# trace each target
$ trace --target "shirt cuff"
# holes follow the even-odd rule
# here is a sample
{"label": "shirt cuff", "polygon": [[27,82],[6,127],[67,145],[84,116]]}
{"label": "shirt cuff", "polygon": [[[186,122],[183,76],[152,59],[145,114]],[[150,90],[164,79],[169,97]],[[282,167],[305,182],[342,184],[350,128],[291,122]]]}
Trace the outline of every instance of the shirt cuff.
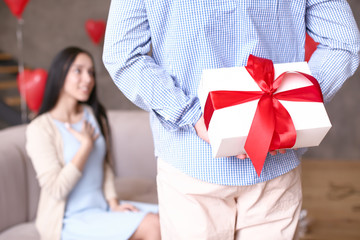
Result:
{"label": "shirt cuff", "polygon": [[171,132],[176,131],[181,128],[185,130],[189,129],[193,129],[193,128],[196,123],[200,118],[202,113],[201,110],[201,106],[198,98],[194,98],[193,102],[187,106],[180,116],[176,121],[172,121],[162,116],[155,111],[153,111],[157,117],[164,128]]}

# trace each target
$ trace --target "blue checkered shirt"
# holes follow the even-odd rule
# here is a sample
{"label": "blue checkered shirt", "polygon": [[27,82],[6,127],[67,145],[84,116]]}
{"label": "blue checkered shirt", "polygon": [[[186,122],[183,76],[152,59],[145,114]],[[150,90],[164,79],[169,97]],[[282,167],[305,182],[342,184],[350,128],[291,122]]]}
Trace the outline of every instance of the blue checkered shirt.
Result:
{"label": "blue checkered shirt", "polygon": [[[249,54],[269,59],[276,63],[295,62],[304,61],[304,53],[305,31],[320,44],[309,62],[310,69],[319,82],[326,102],[328,102],[341,87],[345,80],[354,73],[359,63],[359,32],[350,8],[346,1],[304,0],[165,0],[159,1],[147,0],[112,0],[109,12],[104,45],[103,61],[115,84],[129,100],[141,108],[150,112],[151,125],[155,144],[155,154],[162,159],[190,176],[211,183],[226,185],[249,185],[275,178],[299,166],[300,157],[304,150],[288,150],[286,154],[268,155],[261,176],[258,177],[250,160],[240,160],[234,157],[212,159],[210,145],[198,137],[193,126],[201,116],[201,109],[197,93],[198,85],[203,69],[239,66],[246,65]],[[152,47],[152,56],[148,55]]]}

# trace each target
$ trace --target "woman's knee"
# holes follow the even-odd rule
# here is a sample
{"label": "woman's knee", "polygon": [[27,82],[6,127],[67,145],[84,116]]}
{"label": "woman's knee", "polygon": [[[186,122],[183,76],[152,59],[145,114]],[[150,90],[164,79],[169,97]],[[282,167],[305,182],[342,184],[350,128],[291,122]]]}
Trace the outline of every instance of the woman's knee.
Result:
{"label": "woman's knee", "polygon": [[130,239],[131,240],[161,240],[160,229],[159,214],[150,213],[146,215],[133,235]]}

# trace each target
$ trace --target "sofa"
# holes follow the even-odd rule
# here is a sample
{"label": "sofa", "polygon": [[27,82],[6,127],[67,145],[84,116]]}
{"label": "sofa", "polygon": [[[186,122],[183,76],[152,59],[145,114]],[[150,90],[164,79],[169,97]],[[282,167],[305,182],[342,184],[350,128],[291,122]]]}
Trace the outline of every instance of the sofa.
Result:
{"label": "sofa", "polygon": [[[39,239],[34,222],[36,216],[37,206],[40,190],[32,164],[25,150],[25,136],[26,124],[16,126],[7,128],[0,131],[0,240],[32,240]],[[116,189],[119,195],[120,199],[146,202],[153,203],[157,203],[156,180],[156,159],[154,155],[152,136],[149,123],[149,115],[146,111],[136,110],[129,111],[123,110],[109,110],[108,114],[110,126],[112,133],[112,155],[114,160],[114,164],[116,177]]]}

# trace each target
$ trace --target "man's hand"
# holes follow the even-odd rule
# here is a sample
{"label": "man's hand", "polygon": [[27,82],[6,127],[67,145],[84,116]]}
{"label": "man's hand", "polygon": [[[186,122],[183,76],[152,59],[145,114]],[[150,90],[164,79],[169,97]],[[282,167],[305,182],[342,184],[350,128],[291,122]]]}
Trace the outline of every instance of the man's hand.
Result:
{"label": "man's hand", "polygon": [[[278,150],[274,150],[269,152],[270,154],[270,155],[274,156],[278,154],[279,153],[283,154],[286,153],[286,149],[280,149]],[[250,158],[249,157],[247,154],[242,154],[235,156],[240,159]]]}
{"label": "man's hand", "polygon": [[197,123],[196,123],[194,127],[198,136],[202,139],[208,143],[210,143],[208,135],[208,132],[206,128],[203,116],[202,114],[201,116]]}

